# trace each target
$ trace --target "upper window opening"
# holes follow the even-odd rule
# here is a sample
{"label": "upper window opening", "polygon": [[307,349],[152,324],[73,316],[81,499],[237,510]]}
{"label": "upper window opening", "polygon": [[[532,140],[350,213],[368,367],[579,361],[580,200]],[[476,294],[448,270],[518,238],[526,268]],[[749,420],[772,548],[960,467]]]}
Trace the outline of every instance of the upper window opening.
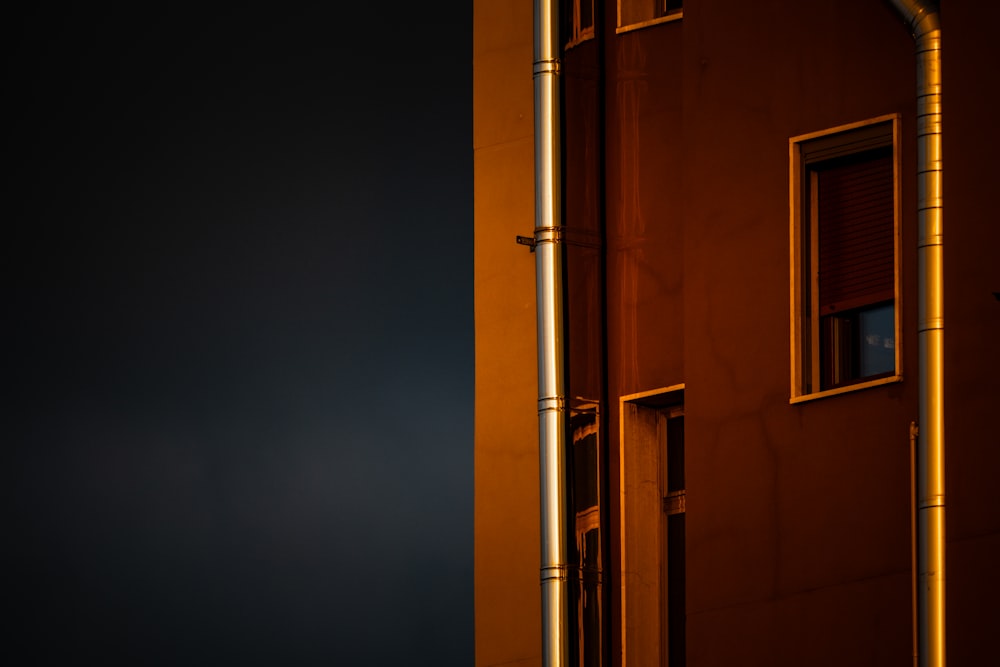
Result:
{"label": "upper window opening", "polygon": [[792,398],[821,394],[898,376],[898,235],[896,186],[895,119],[792,139],[793,369]]}
{"label": "upper window opening", "polygon": [[566,48],[574,46],[586,40],[594,37],[594,0],[572,0],[566,4],[567,10],[563,12],[563,34],[566,38]]}
{"label": "upper window opening", "polygon": [[621,33],[681,18],[683,9],[683,0],[618,0],[618,15],[617,32]]}

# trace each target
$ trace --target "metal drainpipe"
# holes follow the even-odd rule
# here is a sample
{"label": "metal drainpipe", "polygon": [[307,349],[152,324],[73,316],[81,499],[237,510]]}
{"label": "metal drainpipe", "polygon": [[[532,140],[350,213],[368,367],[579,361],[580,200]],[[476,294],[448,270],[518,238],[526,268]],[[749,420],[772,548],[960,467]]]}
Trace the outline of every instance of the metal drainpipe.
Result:
{"label": "metal drainpipe", "polygon": [[535,223],[534,246],[536,258],[537,337],[538,341],[540,488],[542,631],[542,664],[546,667],[568,667],[568,641],[569,591],[567,576],[567,495],[566,448],[568,429],[565,393],[565,349],[562,204],[559,15],[558,0],[534,0],[534,66]]}
{"label": "metal drainpipe", "polygon": [[918,662],[923,667],[945,667],[945,548],[943,330],[943,235],[941,91],[941,30],[937,4],[924,0],[890,0],[912,31],[916,45],[917,67],[918,257],[919,431],[917,442],[918,611]]}

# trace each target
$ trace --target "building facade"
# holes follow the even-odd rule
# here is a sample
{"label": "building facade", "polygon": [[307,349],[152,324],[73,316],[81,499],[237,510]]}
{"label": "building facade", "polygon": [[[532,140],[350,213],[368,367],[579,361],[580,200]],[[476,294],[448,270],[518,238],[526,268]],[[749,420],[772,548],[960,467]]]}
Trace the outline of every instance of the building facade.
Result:
{"label": "building facade", "polygon": [[[567,0],[561,9],[562,242],[565,264],[566,539],[571,552],[568,582],[572,665],[913,665],[917,619],[917,504],[920,347],[918,315],[918,126],[914,40],[895,8],[879,0],[737,2],[733,0]],[[530,245],[535,221],[532,4],[529,0],[476,0],[474,46],[476,377],[475,526],[476,664],[541,664],[539,451],[535,260]],[[1000,102],[989,47],[1000,11],[973,0],[946,0],[939,11],[943,37],[944,375],[947,657],[950,665],[983,665],[1000,619],[1000,503],[993,489],[1000,466],[1000,437],[991,417],[1000,405],[1000,224],[990,205],[999,175],[1000,133],[992,119]]]}

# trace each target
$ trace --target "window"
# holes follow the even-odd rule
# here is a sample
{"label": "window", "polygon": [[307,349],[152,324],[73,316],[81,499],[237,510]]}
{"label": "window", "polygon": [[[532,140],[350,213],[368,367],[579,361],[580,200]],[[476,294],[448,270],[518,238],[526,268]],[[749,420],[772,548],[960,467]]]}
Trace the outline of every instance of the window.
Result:
{"label": "window", "polygon": [[686,660],[686,502],[683,386],[621,398],[622,438],[620,451],[622,507],[622,622],[623,664],[631,666],[660,665],[664,667],[684,667]]}
{"label": "window", "polygon": [[618,13],[617,32],[621,33],[656,24],[682,18],[682,0],[618,0]]}
{"label": "window", "polygon": [[791,139],[792,277],[792,399],[819,396],[898,379],[899,359],[898,330],[898,211],[896,191],[896,117],[887,117],[826,132]]}
{"label": "window", "polygon": [[571,412],[570,425],[572,436],[571,467],[574,541],[571,547],[571,603],[575,619],[575,634],[571,662],[589,667],[600,667],[603,661],[604,644],[603,621],[603,542],[601,532],[601,487],[602,471],[599,441],[600,427],[597,403],[577,405]]}
{"label": "window", "polygon": [[567,37],[566,47],[569,48],[594,37],[594,0],[570,0],[564,5],[568,11],[563,11],[563,35]]}
{"label": "window", "polygon": [[661,563],[661,599],[665,608],[665,616],[662,620],[661,643],[661,655],[667,658],[660,663],[675,667],[684,667],[686,651],[685,631],[686,619],[685,597],[686,503],[686,490],[684,464],[684,415],[682,407],[678,406],[662,411],[658,438],[662,469],[660,474],[663,505],[661,532],[663,559]]}

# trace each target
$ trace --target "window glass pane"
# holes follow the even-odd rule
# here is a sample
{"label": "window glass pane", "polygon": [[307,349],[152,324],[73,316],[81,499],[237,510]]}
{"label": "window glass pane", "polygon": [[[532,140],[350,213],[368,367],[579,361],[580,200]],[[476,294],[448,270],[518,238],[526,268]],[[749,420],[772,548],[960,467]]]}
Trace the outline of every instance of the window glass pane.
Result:
{"label": "window glass pane", "polygon": [[821,319],[822,381],[821,389],[827,389],[849,383],[858,379],[859,373],[857,360],[858,322],[857,311],[849,311]]}
{"label": "window glass pane", "polygon": [[593,0],[580,0],[580,29],[585,30],[593,27],[594,20],[593,19]]}
{"label": "window glass pane", "polygon": [[619,26],[626,26],[641,23],[665,16],[681,10],[683,4],[681,0],[619,0]]}
{"label": "window glass pane", "polygon": [[686,515],[681,513],[667,517],[667,538],[668,546],[666,579],[667,577],[667,663],[672,667],[676,666],[683,667],[686,661],[686,571],[685,556],[686,544],[685,531]]}
{"label": "window glass pane", "polygon": [[862,377],[866,377],[894,371],[895,355],[894,324],[894,307],[891,303],[862,311],[859,316],[860,350],[860,373]]}
{"label": "window glass pane", "polygon": [[667,429],[666,476],[668,492],[681,491],[685,489],[684,470],[684,416],[678,416],[667,419]]}

